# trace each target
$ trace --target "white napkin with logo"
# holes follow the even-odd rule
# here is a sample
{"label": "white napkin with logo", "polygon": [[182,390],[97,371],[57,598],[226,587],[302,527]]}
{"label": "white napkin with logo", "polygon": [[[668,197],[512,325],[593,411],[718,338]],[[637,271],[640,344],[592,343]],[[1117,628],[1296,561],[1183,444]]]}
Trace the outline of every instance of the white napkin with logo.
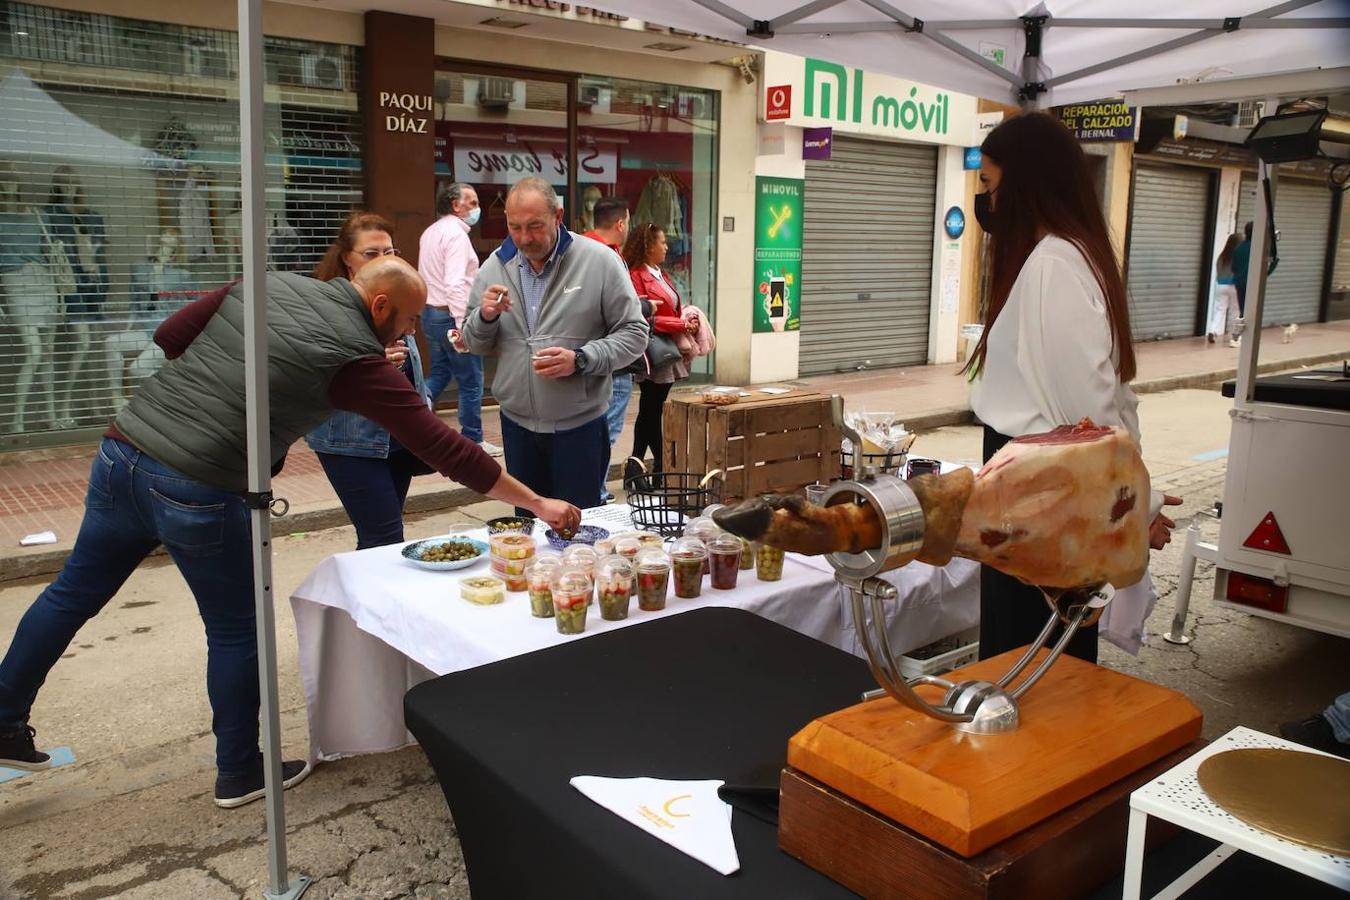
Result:
{"label": "white napkin with logo", "polygon": [[731,829],[732,807],[719,797],[717,791],[725,782],[720,780],[683,781],[648,778],[614,778],[594,776],[576,776],[569,783],[587,797],[645,831],[725,875],[731,875],[739,870],[739,861]]}

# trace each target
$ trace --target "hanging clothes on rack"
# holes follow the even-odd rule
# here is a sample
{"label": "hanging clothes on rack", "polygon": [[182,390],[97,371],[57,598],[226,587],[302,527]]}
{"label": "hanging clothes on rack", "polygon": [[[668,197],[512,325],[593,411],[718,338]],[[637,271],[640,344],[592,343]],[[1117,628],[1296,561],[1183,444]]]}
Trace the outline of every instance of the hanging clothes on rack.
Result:
{"label": "hanging clothes on rack", "polygon": [[210,203],[207,184],[194,174],[188,175],[178,194],[177,201],[178,228],[183,239],[183,249],[189,259],[213,255],[215,250],[210,213]]}
{"label": "hanging clothes on rack", "polygon": [[682,240],[685,234],[684,219],[680,201],[681,192],[675,180],[665,173],[660,173],[649,180],[643,189],[632,217],[639,223],[653,222],[665,232],[668,243]]}

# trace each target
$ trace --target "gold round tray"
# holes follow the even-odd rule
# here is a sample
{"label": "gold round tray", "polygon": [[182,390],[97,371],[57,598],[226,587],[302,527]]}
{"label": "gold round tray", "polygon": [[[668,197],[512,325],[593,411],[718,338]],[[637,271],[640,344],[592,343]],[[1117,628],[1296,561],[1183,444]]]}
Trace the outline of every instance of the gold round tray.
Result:
{"label": "gold round tray", "polygon": [[1228,751],[1207,758],[1198,767],[1197,778],[1204,791],[1223,809],[1244,823],[1290,841],[1342,856],[1350,856],[1350,761],[1314,753],[1274,748],[1253,748]]}

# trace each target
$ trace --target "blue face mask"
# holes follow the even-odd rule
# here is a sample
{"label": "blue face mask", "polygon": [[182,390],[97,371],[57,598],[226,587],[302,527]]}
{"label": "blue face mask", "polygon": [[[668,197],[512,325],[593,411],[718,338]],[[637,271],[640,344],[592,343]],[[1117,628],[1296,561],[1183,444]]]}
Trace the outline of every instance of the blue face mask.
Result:
{"label": "blue face mask", "polygon": [[478,223],[481,215],[481,207],[476,207],[471,209],[465,219],[468,225],[472,227]]}

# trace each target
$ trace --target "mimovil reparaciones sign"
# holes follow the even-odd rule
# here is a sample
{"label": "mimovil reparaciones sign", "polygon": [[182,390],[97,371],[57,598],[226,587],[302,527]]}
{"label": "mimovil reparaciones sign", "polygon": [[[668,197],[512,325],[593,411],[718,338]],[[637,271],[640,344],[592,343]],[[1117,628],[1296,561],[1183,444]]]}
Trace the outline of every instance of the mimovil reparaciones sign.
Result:
{"label": "mimovil reparaciones sign", "polygon": [[966,146],[971,144],[976,126],[977,98],[923,84],[822,60],[768,52],[762,81],[761,118],[801,127],[831,126],[835,132],[896,138],[909,141]]}

